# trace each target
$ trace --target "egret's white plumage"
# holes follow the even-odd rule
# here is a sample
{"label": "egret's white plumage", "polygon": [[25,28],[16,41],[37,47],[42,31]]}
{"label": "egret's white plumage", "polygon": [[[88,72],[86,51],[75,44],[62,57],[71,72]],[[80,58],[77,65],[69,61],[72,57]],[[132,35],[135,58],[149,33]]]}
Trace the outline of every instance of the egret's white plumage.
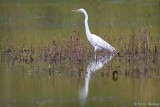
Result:
{"label": "egret's white plumage", "polygon": [[82,8],[77,10],[71,10],[77,12],[82,12],[85,16],[85,23],[86,35],[88,40],[94,48],[95,53],[97,51],[99,51],[104,50],[112,52],[115,52],[113,51],[117,52],[113,46],[112,46],[108,43],[98,36],[94,34],[91,34],[90,29],[89,31],[88,20],[88,16],[87,12],[83,9]]}

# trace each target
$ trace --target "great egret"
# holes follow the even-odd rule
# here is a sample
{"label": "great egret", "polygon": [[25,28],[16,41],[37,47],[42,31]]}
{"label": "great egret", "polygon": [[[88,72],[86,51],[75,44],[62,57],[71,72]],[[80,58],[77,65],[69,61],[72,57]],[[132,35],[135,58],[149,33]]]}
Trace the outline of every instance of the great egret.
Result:
{"label": "great egret", "polygon": [[108,43],[98,36],[94,34],[91,34],[90,29],[89,31],[88,19],[88,15],[86,11],[82,8],[77,10],[73,10],[71,11],[78,12],[82,12],[85,16],[85,25],[86,35],[88,40],[94,48],[94,52],[104,50],[108,51],[112,53],[115,51],[116,52],[117,52],[113,46],[112,46]]}

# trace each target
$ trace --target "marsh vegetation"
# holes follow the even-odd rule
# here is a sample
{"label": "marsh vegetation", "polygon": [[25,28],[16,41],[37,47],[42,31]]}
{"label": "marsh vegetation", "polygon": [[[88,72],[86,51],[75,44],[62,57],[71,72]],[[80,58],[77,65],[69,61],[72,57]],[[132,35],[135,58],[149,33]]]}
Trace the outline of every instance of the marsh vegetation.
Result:
{"label": "marsh vegetation", "polygon": [[[44,1],[42,0],[38,2],[34,1],[21,1],[16,0],[12,1],[0,1],[0,82],[0,105],[5,106],[54,106],[99,106],[97,105],[106,106],[119,106],[117,105],[132,106],[138,103],[152,103],[159,104],[160,94],[159,92],[160,88],[159,84],[160,72],[160,12],[160,2],[156,0],[124,1],[100,0],[92,2],[90,1],[61,1],[57,0],[53,1],[48,0]],[[70,11],[81,7],[85,8],[89,15],[89,23],[91,32],[96,34],[115,47],[118,52],[112,59],[109,55],[106,57],[104,52],[98,52],[97,54],[100,59],[97,62],[95,66],[94,51],[93,47],[90,45],[86,38],[84,27],[84,19],[83,15],[76,14]],[[84,85],[85,83],[88,90],[85,99],[86,100],[85,105],[81,105],[79,97],[79,93]],[[91,72],[95,70],[88,80],[85,76],[89,76],[88,69],[92,65],[98,68],[90,70]],[[110,60],[106,60],[103,58],[110,58]],[[92,4],[91,7],[87,5]]]}

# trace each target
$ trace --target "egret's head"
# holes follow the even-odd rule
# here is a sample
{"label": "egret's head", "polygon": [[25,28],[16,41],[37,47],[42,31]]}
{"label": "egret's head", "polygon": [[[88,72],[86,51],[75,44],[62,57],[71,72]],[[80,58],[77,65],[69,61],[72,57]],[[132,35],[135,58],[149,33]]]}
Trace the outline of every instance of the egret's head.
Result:
{"label": "egret's head", "polygon": [[80,12],[84,13],[85,10],[82,8],[77,10],[71,10],[75,12]]}

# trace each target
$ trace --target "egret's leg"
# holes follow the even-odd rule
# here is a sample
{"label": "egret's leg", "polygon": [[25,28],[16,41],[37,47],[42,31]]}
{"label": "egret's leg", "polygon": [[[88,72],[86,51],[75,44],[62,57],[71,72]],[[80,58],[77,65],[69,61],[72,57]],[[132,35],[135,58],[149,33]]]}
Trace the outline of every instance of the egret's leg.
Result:
{"label": "egret's leg", "polygon": [[97,55],[95,53],[95,61],[97,59]]}
{"label": "egret's leg", "polygon": [[97,48],[98,47],[95,47],[94,51],[95,57],[95,61],[97,58],[96,52]]}

